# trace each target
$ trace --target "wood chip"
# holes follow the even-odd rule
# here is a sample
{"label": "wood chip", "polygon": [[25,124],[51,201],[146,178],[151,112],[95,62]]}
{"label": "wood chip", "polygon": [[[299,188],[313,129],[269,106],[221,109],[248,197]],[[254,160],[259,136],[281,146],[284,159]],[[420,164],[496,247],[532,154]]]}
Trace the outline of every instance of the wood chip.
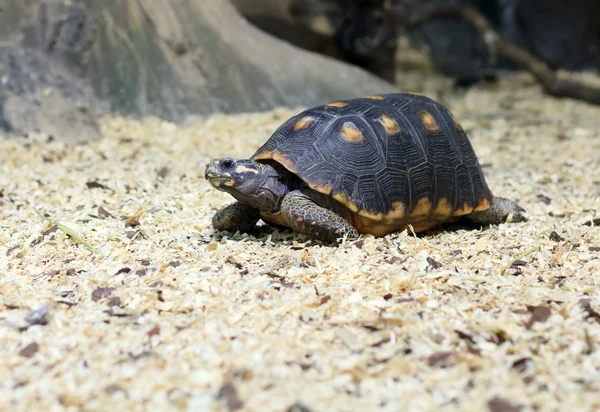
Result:
{"label": "wood chip", "polygon": [[[398,86],[443,100],[464,127],[484,169],[486,181],[495,195],[515,200],[528,211],[529,222],[470,227],[454,223],[415,236],[408,230],[377,239],[369,236],[337,246],[325,246],[261,223],[252,233],[214,232],[211,221],[216,210],[234,201],[232,197],[211,187],[203,178],[203,166],[208,160],[225,156],[248,159],[284,121],[302,109],[281,108],[267,112],[207,116],[192,123],[175,125],[155,118],[137,120],[111,116],[100,118],[104,138],[84,145],[67,145],[41,134],[18,139],[0,137],[0,291],[0,334],[4,351],[0,371],[5,381],[2,402],[16,410],[235,410],[432,410],[573,410],[595,410],[600,403],[600,387],[596,378],[600,309],[596,285],[600,270],[599,187],[600,119],[597,107],[566,99],[547,99],[529,75],[501,76],[496,87],[477,85],[458,92],[446,77],[403,70],[397,77]],[[35,214],[36,209],[68,228],[45,233],[57,225]],[[40,346],[29,359],[19,353],[34,342]],[[400,43],[399,59],[419,58]],[[93,253],[69,234],[74,233],[98,251]],[[568,140],[556,140],[558,133],[568,133]],[[85,186],[92,181],[111,189]]]}

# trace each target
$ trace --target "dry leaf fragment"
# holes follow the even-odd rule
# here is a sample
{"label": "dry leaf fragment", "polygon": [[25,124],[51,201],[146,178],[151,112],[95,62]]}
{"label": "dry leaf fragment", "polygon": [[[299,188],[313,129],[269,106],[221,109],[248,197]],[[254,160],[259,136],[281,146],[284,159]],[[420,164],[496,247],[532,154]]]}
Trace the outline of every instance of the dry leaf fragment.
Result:
{"label": "dry leaf fragment", "polygon": [[19,249],[20,248],[20,244],[18,244],[12,247],[7,250],[6,255],[7,257],[11,255],[10,254],[14,251]]}
{"label": "dry leaf fragment", "polygon": [[547,321],[551,315],[551,311],[550,307],[544,306],[528,306],[528,310],[532,313],[530,320],[525,324],[526,329],[531,329],[531,328],[535,322],[543,323]]}
{"label": "dry leaf fragment", "polygon": [[463,332],[459,330],[455,330],[456,334],[457,332],[458,337],[468,342],[469,344],[473,345],[477,344],[476,343],[474,339],[473,336],[467,333]]}
{"label": "dry leaf fragment", "polygon": [[529,368],[532,363],[533,365],[533,359],[529,357],[524,357],[517,360],[512,363],[512,368],[516,370],[520,373],[522,373],[526,372]]}
{"label": "dry leaf fragment", "polygon": [[107,305],[110,307],[120,307],[122,306],[122,302],[120,298],[121,297],[112,297],[108,300]]}
{"label": "dry leaf fragment", "polygon": [[587,221],[583,223],[583,225],[588,226],[600,226],[600,216],[599,218],[595,218]]}
{"label": "dry leaf fragment", "polygon": [[364,240],[362,239],[358,240],[351,244],[359,249],[363,249],[362,248],[364,245]]}
{"label": "dry leaf fragment", "polygon": [[147,334],[149,337],[153,336],[160,335],[160,327],[156,325],[151,330],[147,332]]}
{"label": "dry leaf fragment", "polygon": [[163,166],[158,170],[157,175],[158,179],[164,180],[168,175],[169,173],[169,169],[167,166]]}
{"label": "dry leaf fragment", "polygon": [[129,267],[125,267],[120,269],[112,276],[116,276],[123,273],[127,273],[131,272],[131,269]]}
{"label": "dry leaf fragment", "polygon": [[429,265],[427,269],[430,270],[434,270],[438,269],[442,267],[442,265],[433,258],[429,256],[426,259]]}
{"label": "dry leaf fragment", "polygon": [[235,256],[231,255],[226,260],[226,262],[231,264],[235,266],[235,267],[239,269],[243,269],[243,265],[242,264]]}
{"label": "dry leaf fragment", "polygon": [[137,216],[132,216],[128,218],[127,219],[125,223],[125,227],[136,227],[141,225],[140,221],[139,221]]}
{"label": "dry leaf fragment", "polygon": [[504,399],[499,397],[495,397],[488,401],[488,407],[491,412],[518,412],[522,409],[520,406],[516,406]]}
{"label": "dry leaf fragment", "polygon": [[331,296],[330,295],[326,295],[321,298],[320,303],[322,305],[330,301],[331,300]]}
{"label": "dry leaf fragment", "polygon": [[114,218],[114,216],[102,206],[99,206],[98,209],[98,216],[104,218]]}
{"label": "dry leaf fragment", "polygon": [[600,322],[600,314],[591,307],[591,299],[589,298],[583,298],[579,300],[580,307],[581,305],[584,310],[585,310],[587,318],[591,318],[597,321],[598,322]]}
{"label": "dry leaf fragment", "polygon": [[100,300],[101,299],[109,297],[115,289],[116,288],[110,287],[101,287],[94,290],[91,295],[92,301],[96,302]]}
{"label": "dry leaf fragment", "polygon": [[97,181],[89,181],[87,182],[86,183],[86,187],[89,189],[99,188],[104,189],[113,190],[111,189],[105,185]]}
{"label": "dry leaf fragment", "polygon": [[431,355],[428,359],[428,365],[432,367],[436,367],[445,368],[453,366],[456,364],[456,357],[453,352],[438,352]]}
{"label": "dry leaf fragment", "polygon": [[302,404],[298,402],[297,402],[286,409],[286,412],[311,412],[311,409]]}
{"label": "dry leaf fragment", "polygon": [[232,411],[240,409],[243,407],[243,402],[239,399],[236,388],[230,383],[225,383],[219,390],[218,394],[218,398],[222,400],[226,405],[228,410]]}
{"label": "dry leaf fragment", "polygon": [[552,241],[556,242],[560,242],[565,240],[562,236],[555,231],[552,231],[549,236],[549,239]]}
{"label": "dry leaf fragment", "polygon": [[121,393],[127,394],[127,393],[121,386],[113,384],[114,385],[108,385],[105,389],[105,393],[109,394],[110,395],[119,392],[123,392]]}
{"label": "dry leaf fragment", "polygon": [[546,196],[542,194],[538,194],[537,197],[540,201],[547,205],[550,205],[552,201],[552,199],[547,196]]}
{"label": "dry leaf fragment", "polygon": [[30,247],[33,247],[41,243],[46,236],[55,232],[58,230],[58,226],[54,225],[49,229],[45,231],[38,237],[31,242]]}
{"label": "dry leaf fragment", "polygon": [[19,355],[23,357],[30,358],[38,351],[39,347],[38,343],[34,342],[32,342],[23,348],[19,351]]}
{"label": "dry leaf fragment", "polygon": [[520,259],[518,259],[512,263],[511,268],[513,267],[524,266],[528,264],[528,262]]}

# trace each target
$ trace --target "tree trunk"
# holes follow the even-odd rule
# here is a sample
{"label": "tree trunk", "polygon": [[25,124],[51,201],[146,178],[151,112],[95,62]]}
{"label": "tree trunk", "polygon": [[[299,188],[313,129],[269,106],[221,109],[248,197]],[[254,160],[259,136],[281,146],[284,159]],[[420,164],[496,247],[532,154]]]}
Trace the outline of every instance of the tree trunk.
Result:
{"label": "tree trunk", "polygon": [[27,2],[11,2],[0,11],[0,78],[4,87],[0,89],[0,127],[22,133],[42,129],[69,140],[86,140],[97,135],[97,116],[108,111],[134,116],[154,115],[172,121],[183,121],[189,115],[223,112],[228,113],[266,110],[280,106],[309,106],[327,101],[369,94],[394,91],[394,87],[361,70],[317,54],[307,52],[274,38],[250,25],[227,0],[113,0],[109,2],[86,0],[36,0]]}

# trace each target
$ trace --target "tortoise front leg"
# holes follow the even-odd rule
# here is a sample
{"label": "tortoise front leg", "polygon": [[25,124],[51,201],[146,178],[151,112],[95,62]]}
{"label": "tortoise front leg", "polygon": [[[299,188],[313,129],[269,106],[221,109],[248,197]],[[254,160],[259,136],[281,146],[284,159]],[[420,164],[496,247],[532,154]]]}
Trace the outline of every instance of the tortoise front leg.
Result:
{"label": "tortoise front leg", "polygon": [[527,218],[522,214],[526,211],[512,200],[500,197],[494,197],[491,205],[487,210],[479,212],[473,212],[472,214],[465,216],[466,219],[474,223],[483,224],[498,224],[505,223],[509,214],[512,214],[511,222],[515,223],[527,221]]}
{"label": "tortoise front leg", "polygon": [[212,224],[215,229],[232,232],[240,231],[241,232],[248,232],[253,229],[260,218],[260,211],[256,208],[247,204],[239,202],[235,202],[218,210],[213,217]]}
{"label": "tortoise front leg", "polygon": [[282,201],[281,209],[281,213],[286,224],[295,232],[305,234],[312,238],[327,242],[333,242],[347,234],[349,238],[357,238],[359,235],[355,228],[343,217],[332,210],[318,205],[307,191],[296,190],[287,194]]}

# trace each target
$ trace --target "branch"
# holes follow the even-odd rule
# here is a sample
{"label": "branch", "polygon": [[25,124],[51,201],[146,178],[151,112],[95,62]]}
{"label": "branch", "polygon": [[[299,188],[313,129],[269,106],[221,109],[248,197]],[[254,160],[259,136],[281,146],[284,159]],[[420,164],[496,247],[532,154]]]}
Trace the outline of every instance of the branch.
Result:
{"label": "branch", "polygon": [[455,4],[440,4],[431,6],[424,6],[414,13],[410,13],[403,9],[396,8],[392,11],[398,23],[409,29],[413,29],[435,19],[448,18],[462,20],[472,25],[479,35],[487,45],[491,53],[491,60],[495,62],[495,52],[524,69],[532,73],[547,94],[557,97],[567,97],[577,99],[594,104],[600,104],[600,88],[581,83],[575,80],[559,78],[556,72],[551,69],[546,63],[527,51],[503,39],[494,29],[490,22],[480,13],[472,7]]}

